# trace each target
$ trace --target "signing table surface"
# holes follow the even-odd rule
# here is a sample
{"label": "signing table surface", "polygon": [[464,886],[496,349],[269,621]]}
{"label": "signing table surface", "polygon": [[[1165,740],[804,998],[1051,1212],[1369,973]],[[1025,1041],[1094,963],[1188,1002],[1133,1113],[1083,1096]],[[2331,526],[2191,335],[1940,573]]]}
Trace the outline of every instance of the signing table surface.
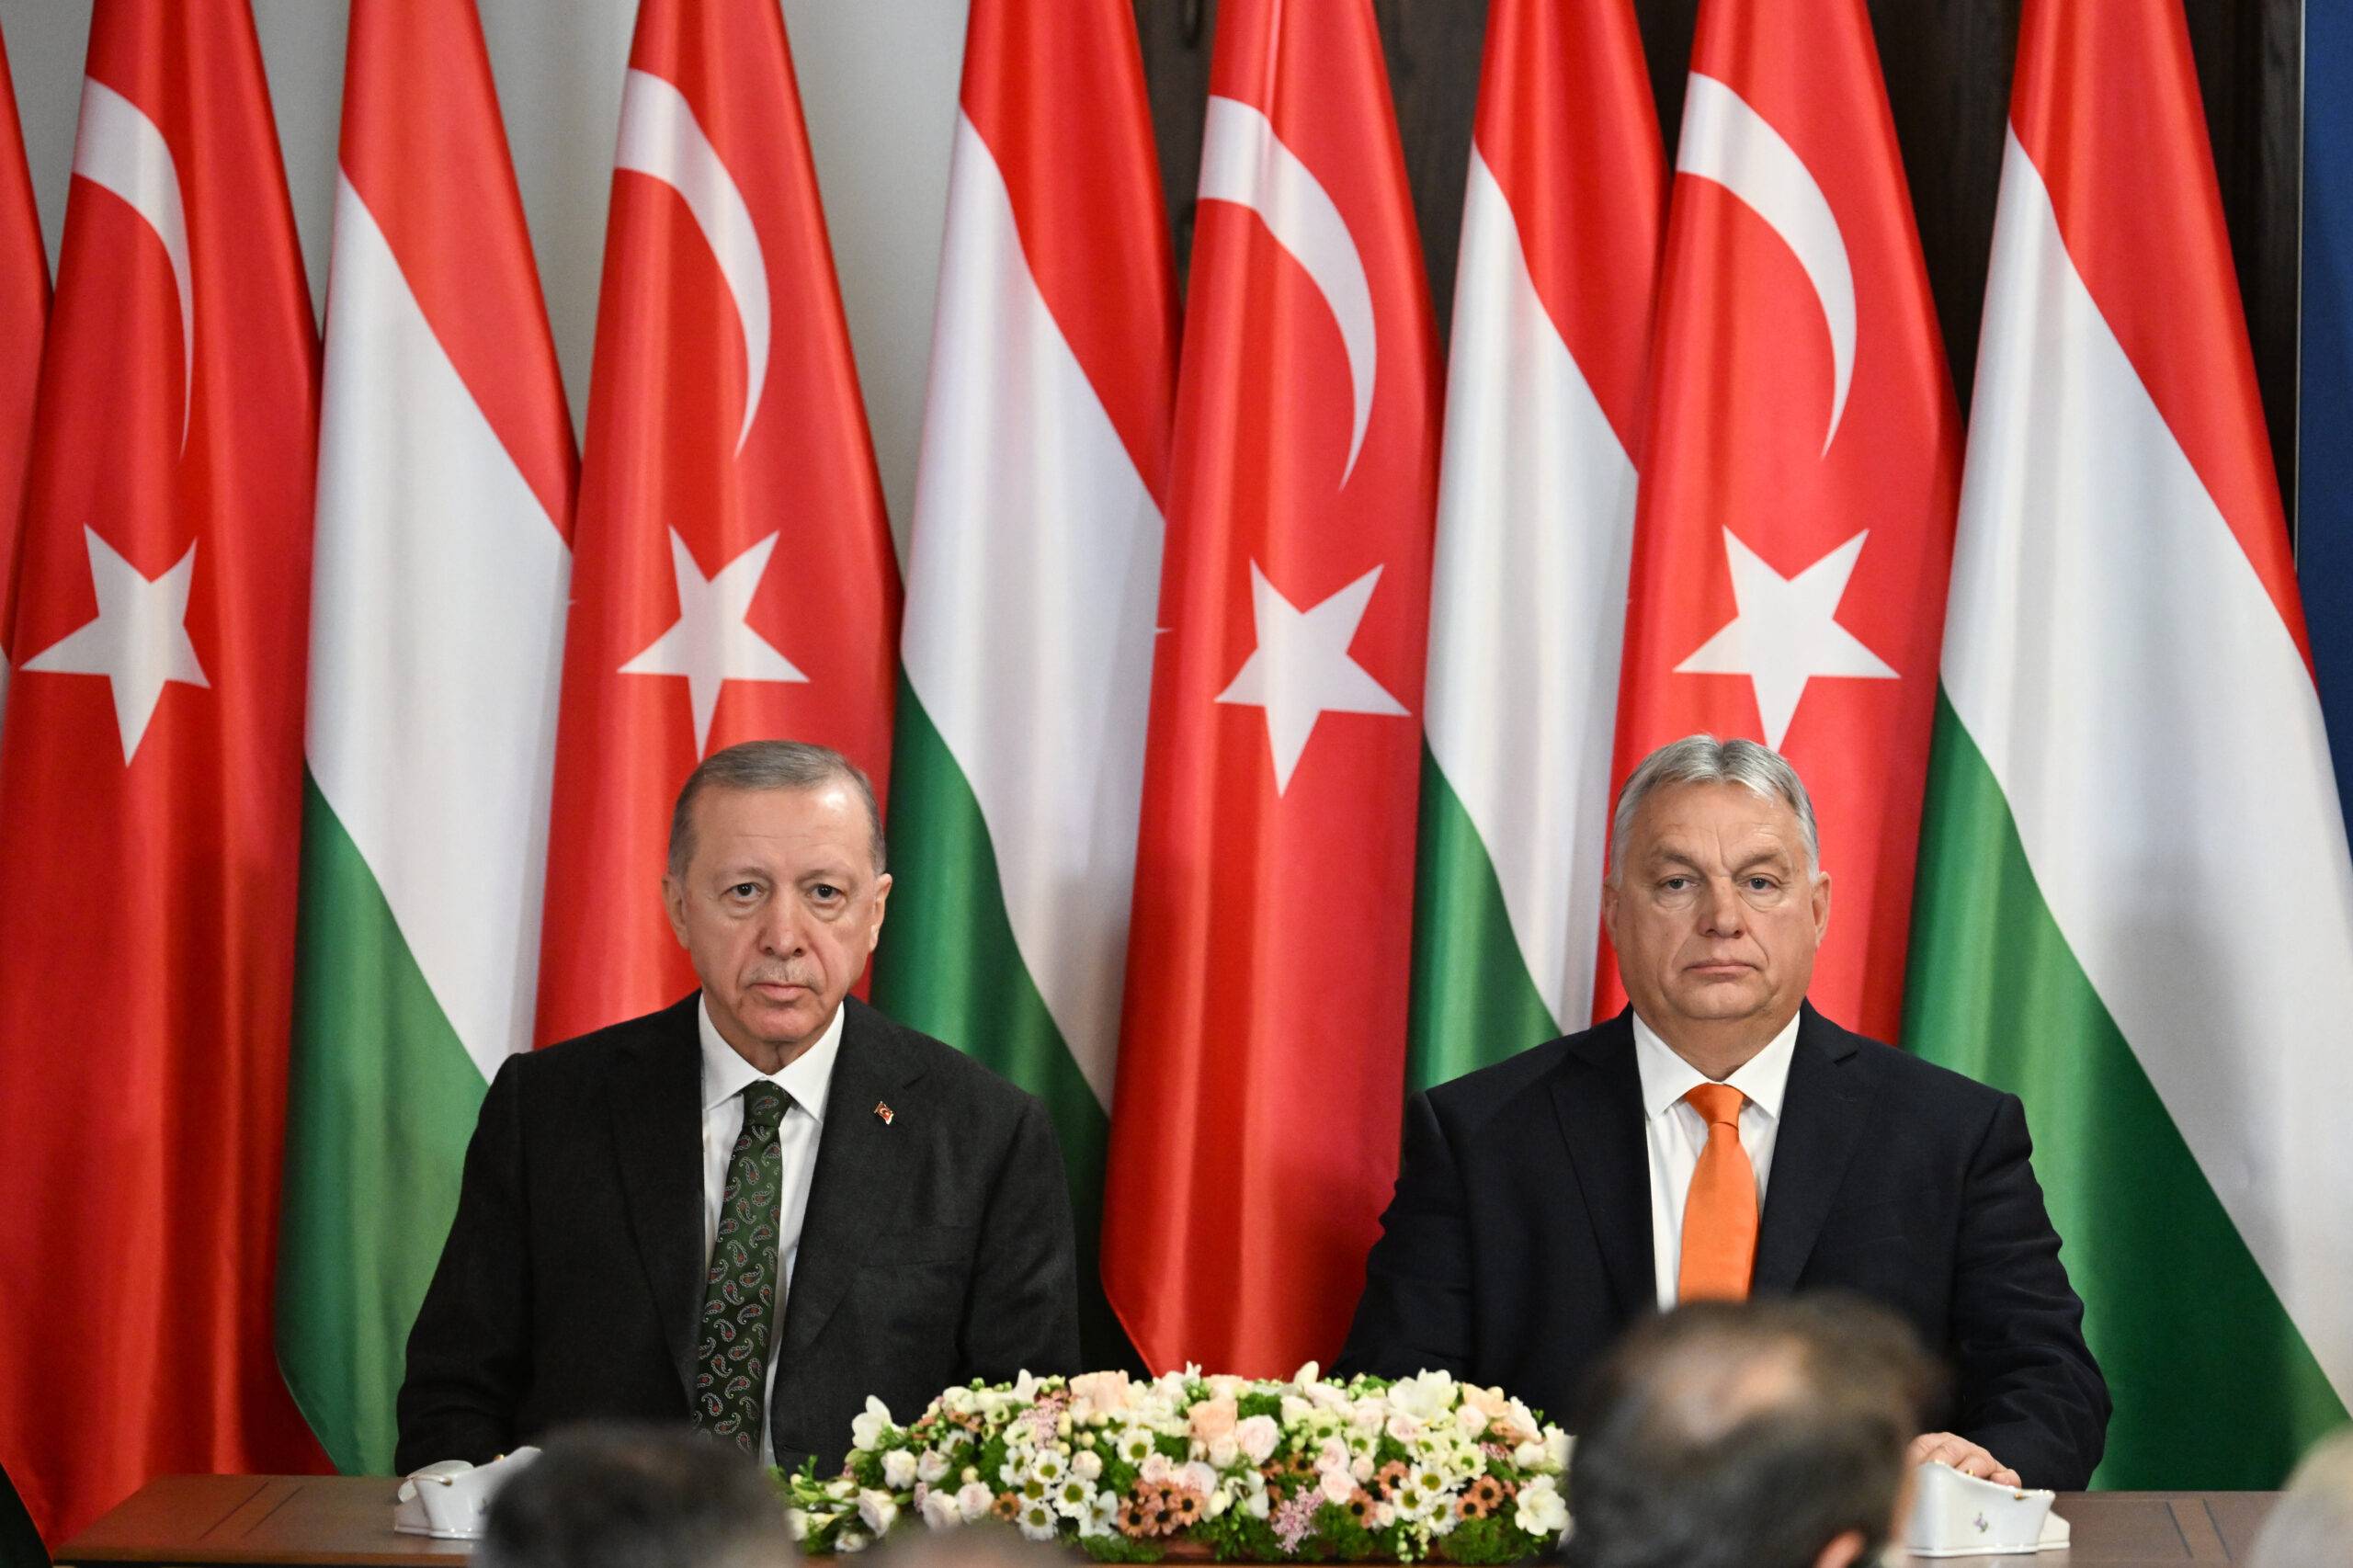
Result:
{"label": "signing table surface", "polygon": [[[464,1545],[393,1534],[390,1522],[395,1482],[384,1478],[177,1476],[158,1478],[56,1552],[59,1565],[118,1563],[317,1565],[459,1563],[467,1560]],[[1952,1560],[1986,1568],[2063,1568],[2094,1563],[2109,1568],[2155,1568],[2168,1564],[2244,1562],[2275,1493],[2100,1493],[2061,1494],[2055,1510],[2073,1524],[2073,1546],[2063,1552]]]}

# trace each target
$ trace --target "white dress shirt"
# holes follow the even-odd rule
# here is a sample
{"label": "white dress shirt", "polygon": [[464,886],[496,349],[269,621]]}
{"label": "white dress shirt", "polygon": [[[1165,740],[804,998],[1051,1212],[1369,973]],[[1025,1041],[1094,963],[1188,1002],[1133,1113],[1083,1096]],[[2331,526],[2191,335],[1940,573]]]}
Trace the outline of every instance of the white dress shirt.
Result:
{"label": "white dress shirt", "polygon": [[[1677,1302],[1681,1233],[1688,1189],[1707,1138],[1708,1123],[1683,1097],[1692,1088],[1710,1080],[1668,1046],[1637,1014],[1633,1025],[1648,1154],[1657,1301],[1663,1312]],[[1739,1117],[1739,1138],[1754,1169],[1761,1216],[1798,1025],[1795,1017],[1765,1048],[1723,1081],[1746,1096]]]}
{"label": "white dress shirt", "polygon": [[[727,1170],[745,1117],[744,1091],[756,1081],[774,1083],[789,1099],[779,1130],[781,1174],[778,1238],[780,1279],[767,1369],[764,1408],[772,1402],[779,1358],[777,1335],[780,1331],[843,1024],[841,1008],[809,1049],[775,1074],[761,1074],[721,1036],[711,1019],[706,997],[698,1006],[703,1096],[701,1127],[705,1206],[704,1255],[707,1264],[715,1240]],[[772,1419],[764,1420],[757,1461],[764,1466],[773,1464]]]}

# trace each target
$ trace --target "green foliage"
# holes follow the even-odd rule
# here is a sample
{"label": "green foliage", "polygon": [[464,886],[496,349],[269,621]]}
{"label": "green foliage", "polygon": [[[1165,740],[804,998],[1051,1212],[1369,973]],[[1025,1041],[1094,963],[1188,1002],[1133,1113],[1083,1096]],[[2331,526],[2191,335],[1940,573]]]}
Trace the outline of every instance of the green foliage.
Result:
{"label": "green foliage", "polygon": [[1279,1420],[1281,1412],[1281,1399],[1279,1395],[1268,1393],[1247,1393],[1237,1399],[1237,1417],[1244,1420],[1261,1415]]}

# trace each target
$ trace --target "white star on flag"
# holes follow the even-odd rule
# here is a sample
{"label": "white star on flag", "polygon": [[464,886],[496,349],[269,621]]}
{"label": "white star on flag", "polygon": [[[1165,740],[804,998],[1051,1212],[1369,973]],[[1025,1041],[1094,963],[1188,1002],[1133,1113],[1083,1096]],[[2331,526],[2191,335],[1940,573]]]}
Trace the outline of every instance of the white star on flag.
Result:
{"label": "white star on flag", "polygon": [[1274,587],[1254,559],[1251,564],[1254,619],[1258,643],[1217,702],[1264,708],[1279,795],[1285,790],[1319,716],[1325,711],[1404,716],[1409,711],[1347,654],[1381,570],[1379,565],[1311,608],[1302,612]]}
{"label": "white star on flag", "polygon": [[746,623],[747,614],[779,536],[772,532],[741,552],[710,579],[702,575],[688,547],[674,528],[670,534],[680,619],[645,649],[620,667],[620,673],[684,676],[688,682],[699,757],[707,750],[708,734],[720,689],[725,681],[804,682],[809,678]]}
{"label": "white star on flag", "polygon": [[20,665],[23,671],[104,676],[109,680],[125,763],[129,767],[150,722],[165,685],[173,681],[210,687],[185,625],[197,544],[192,540],[179,561],[154,580],[145,577],[92,528],[84,528],[98,616]]}
{"label": "white star on flag", "polygon": [[1897,678],[1899,675],[1836,620],[1834,617],[1869,532],[1860,531],[1793,577],[1784,579],[1727,528],[1724,532],[1737,615],[1677,667],[1676,673],[1750,676],[1768,745],[1779,751],[1809,680],[1816,676]]}

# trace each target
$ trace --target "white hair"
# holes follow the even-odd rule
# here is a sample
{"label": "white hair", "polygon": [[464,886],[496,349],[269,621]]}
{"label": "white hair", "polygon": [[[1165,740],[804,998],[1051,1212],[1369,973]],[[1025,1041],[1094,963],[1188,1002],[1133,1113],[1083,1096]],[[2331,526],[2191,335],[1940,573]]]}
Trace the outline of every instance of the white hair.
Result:
{"label": "white hair", "polygon": [[1631,827],[1644,801],[1661,788],[1697,784],[1733,784],[1746,789],[1762,798],[1787,805],[1797,817],[1809,871],[1820,869],[1819,838],[1815,815],[1807,791],[1798,774],[1779,754],[1756,742],[1737,738],[1721,741],[1710,733],[1697,733],[1654,750],[1632,772],[1620,791],[1611,823],[1608,879],[1614,884],[1620,877]]}

